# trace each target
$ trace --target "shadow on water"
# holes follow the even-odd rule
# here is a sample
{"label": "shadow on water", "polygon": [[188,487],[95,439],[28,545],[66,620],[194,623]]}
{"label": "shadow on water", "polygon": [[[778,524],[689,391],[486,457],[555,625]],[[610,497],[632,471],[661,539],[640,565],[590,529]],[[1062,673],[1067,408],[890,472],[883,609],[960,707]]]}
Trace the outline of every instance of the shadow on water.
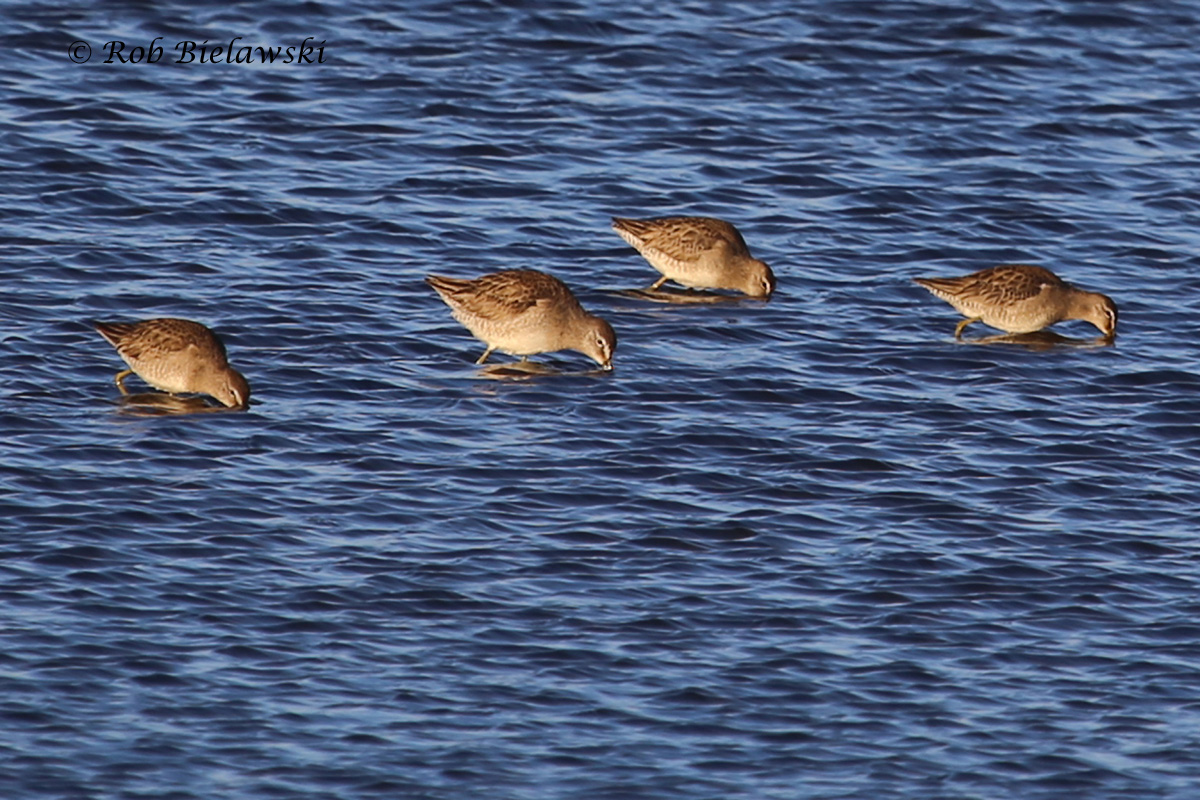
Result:
{"label": "shadow on water", "polygon": [[1064,336],[1052,331],[1044,330],[1030,333],[1003,334],[960,339],[961,343],[973,345],[1012,345],[1021,346],[1034,351],[1044,351],[1059,347],[1083,347],[1090,348],[1111,346],[1115,344],[1115,337],[1099,336],[1085,339]]}

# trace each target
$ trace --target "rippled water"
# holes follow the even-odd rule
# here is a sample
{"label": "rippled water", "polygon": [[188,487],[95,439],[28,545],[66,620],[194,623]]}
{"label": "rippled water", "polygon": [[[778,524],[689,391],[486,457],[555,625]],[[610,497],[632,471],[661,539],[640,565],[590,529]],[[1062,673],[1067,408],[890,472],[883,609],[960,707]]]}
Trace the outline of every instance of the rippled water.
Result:
{"label": "rippled water", "polygon": [[[80,4],[65,11],[11,3],[0,9],[6,68],[1,74],[0,516],[0,783],[5,797],[620,798],[1190,798],[1200,781],[1200,666],[1198,289],[1200,9],[1187,2],[592,3],[474,1],[405,3]],[[587,361],[567,352],[543,360],[574,375],[490,381],[472,363],[482,350],[421,280],[428,271],[464,276],[528,265],[563,277],[622,337],[612,374],[580,374]],[[1123,320],[1115,347],[957,344],[954,311],[910,282],[917,275],[962,273],[1006,261],[1037,262],[1118,300]],[[120,413],[111,376],[123,365],[87,321],[152,316],[197,318],[219,331],[258,399],[250,413],[144,417]],[[608,227],[610,215],[710,214],[733,220],[780,280],[774,300],[691,307],[652,305],[616,294],[656,276]],[[325,65],[173,64],[173,43],[235,38],[270,47],[324,39]],[[147,44],[160,35],[167,52],[158,64],[104,64],[103,41]],[[1095,332],[1077,321],[1055,331],[1085,343]],[[92,61],[71,63],[68,44],[90,42]]]}

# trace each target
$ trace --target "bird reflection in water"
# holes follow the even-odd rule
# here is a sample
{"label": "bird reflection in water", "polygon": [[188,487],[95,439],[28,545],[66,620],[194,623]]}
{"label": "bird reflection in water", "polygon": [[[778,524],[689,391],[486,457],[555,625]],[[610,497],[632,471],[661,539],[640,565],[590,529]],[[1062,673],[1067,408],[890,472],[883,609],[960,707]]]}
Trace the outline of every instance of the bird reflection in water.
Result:
{"label": "bird reflection in water", "polygon": [[143,392],[139,393],[124,393],[119,402],[119,413],[137,416],[160,416],[239,411],[239,409],[215,405],[198,396],[181,396],[158,392]]}
{"label": "bird reflection in water", "polygon": [[1001,334],[971,338],[962,337],[958,340],[964,344],[987,345],[1000,345],[1004,344],[1022,346],[1034,351],[1044,351],[1059,347],[1072,347],[1087,348],[1111,346],[1115,344],[1115,336],[1101,336],[1089,338],[1077,338],[1064,336],[1051,330],[1042,330],[1037,332]]}
{"label": "bird reflection in water", "polygon": [[[703,290],[689,289],[681,290],[658,288],[660,289],[630,289],[617,291],[616,295],[660,303],[685,305],[694,304],[699,305],[703,304],[738,303],[749,299],[743,296],[729,295]],[[768,298],[761,298],[761,302],[766,302]]]}
{"label": "bird reflection in water", "polygon": [[611,375],[611,370],[598,369],[569,371],[563,371],[542,363],[526,360],[514,362],[490,364],[481,367],[478,371],[478,376],[485,379],[500,381],[525,381],[545,377],[569,377]]}

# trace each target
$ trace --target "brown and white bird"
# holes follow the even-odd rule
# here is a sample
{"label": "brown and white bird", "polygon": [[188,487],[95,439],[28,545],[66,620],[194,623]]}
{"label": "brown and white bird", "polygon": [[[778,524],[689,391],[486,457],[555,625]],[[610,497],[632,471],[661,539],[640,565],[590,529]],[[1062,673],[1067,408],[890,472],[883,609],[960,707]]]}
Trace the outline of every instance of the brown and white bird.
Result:
{"label": "brown and white bird", "polygon": [[767,264],[752,257],[743,237],[732,224],[719,219],[704,217],[679,217],[639,220],[615,217],[612,224],[613,229],[630,244],[663,276],[648,288],[656,291],[667,279],[691,288],[736,290],[755,298],[768,298],[776,287],[775,275]]}
{"label": "brown and white bird", "polygon": [[617,341],[615,332],[606,321],[585,311],[568,287],[560,280],[539,271],[526,269],[503,271],[468,280],[431,275],[425,279],[450,308],[454,317],[488,347],[476,363],[483,364],[496,349],[521,357],[566,349],[574,350],[591,358],[605,369],[610,369]]}
{"label": "brown and white bird", "polygon": [[960,277],[942,278],[915,278],[915,282],[950,304],[967,318],[960,322],[954,333],[960,339],[965,326],[977,321],[1010,333],[1032,333],[1064,320],[1083,320],[1091,323],[1107,338],[1115,336],[1118,314],[1116,304],[1106,295],[1077,288],[1064,281],[1050,271],[1038,266],[1014,264],[993,267]]}
{"label": "brown and white bird", "polygon": [[194,321],[172,318],[160,318],[134,322],[94,322],[93,326],[115,349],[130,368],[116,374],[115,383],[123,394],[129,394],[123,379],[135,373],[152,387],[174,394],[195,393],[210,395],[225,406],[243,409],[249,407],[250,387],[245,378],[229,365],[223,343],[208,327]]}

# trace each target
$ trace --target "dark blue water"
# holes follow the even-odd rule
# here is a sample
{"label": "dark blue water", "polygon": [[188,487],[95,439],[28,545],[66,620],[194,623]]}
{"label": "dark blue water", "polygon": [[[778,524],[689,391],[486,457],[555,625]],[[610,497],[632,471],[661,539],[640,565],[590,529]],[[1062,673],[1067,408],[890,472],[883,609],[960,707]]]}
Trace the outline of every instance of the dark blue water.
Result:
{"label": "dark blue water", "polygon": [[[0,133],[0,793],[6,798],[1063,798],[1195,798],[1200,784],[1200,374],[1196,331],[1200,313],[1200,6],[1179,2],[795,2],[363,2],[13,5],[1,8]],[[597,376],[570,352],[543,358],[568,376],[491,381],[471,363],[482,350],[421,280],[430,271],[466,277],[516,266],[542,269],[565,279],[621,336],[614,372]],[[954,311],[911,282],[913,276],[963,273],[1006,261],[1036,262],[1117,300],[1123,317],[1115,347],[957,344]],[[258,400],[250,413],[149,417],[121,413],[111,376],[123,365],[86,322],[154,316],[197,318],[219,331]],[[656,276],[608,227],[609,217],[683,213],[729,218],[780,279],[772,302],[663,307],[617,295]],[[223,44],[237,35],[255,47],[325,41],[324,64],[176,64],[175,42]],[[145,46],[161,35],[159,64],[103,64],[107,40]],[[1088,341],[1095,331],[1078,321],[1055,330]],[[89,63],[67,58],[74,40],[92,44]]]}

